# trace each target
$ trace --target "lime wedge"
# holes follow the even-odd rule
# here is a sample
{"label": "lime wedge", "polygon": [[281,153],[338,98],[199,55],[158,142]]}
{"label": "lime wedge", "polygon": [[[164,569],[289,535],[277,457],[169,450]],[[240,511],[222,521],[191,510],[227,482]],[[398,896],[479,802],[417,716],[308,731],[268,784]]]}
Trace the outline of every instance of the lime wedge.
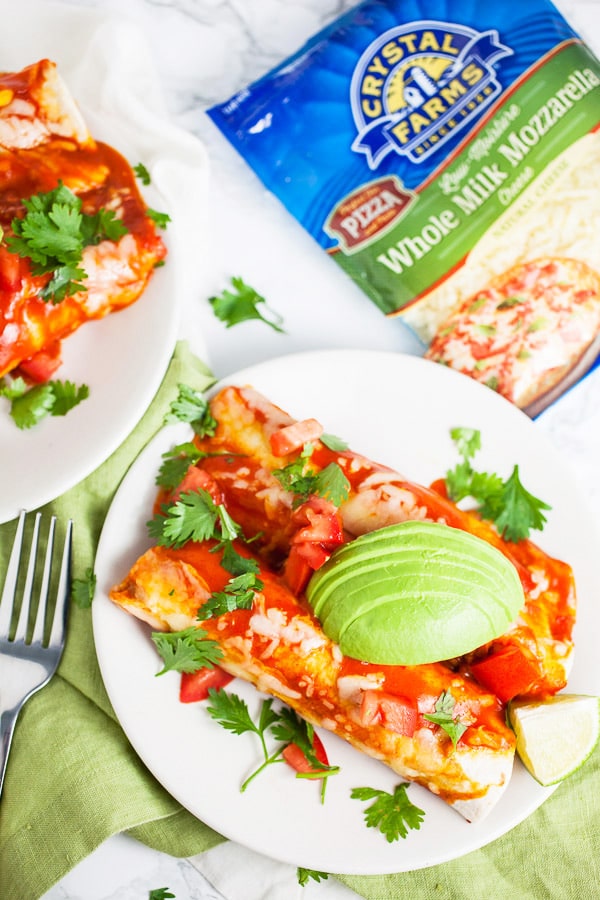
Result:
{"label": "lime wedge", "polygon": [[508,709],[509,721],[515,732],[517,753],[528,770],[539,783],[545,786],[556,784],[580,768],[592,753],[598,742],[600,734],[600,697],[572,694],[560,694],[542,702],[512,701]]}

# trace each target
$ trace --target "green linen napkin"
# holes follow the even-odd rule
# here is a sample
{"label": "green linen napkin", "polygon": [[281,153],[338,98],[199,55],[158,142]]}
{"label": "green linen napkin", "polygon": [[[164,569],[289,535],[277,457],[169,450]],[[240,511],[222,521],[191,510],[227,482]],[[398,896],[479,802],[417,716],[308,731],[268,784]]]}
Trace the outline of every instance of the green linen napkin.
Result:
{"label": "green linen napkin", "polygon": [[408,873],[378,876],[338,876],[339,880],[369,900],[507,900],[589,900],[600,897],[600,752],[599,748],[580,770],[560,785],[554,794],[531,816],[507,834],[483,848],[451,862]]}
{"label": "green linen napkin", "polygon": [[[199,853],[223,839],[177,804],[148,772],[130,746],[117,721],[105,691],[95,656],[90,611],[72,607],[66,646],[57,675],[25,704],[17,722],[0,805],[0,896],[5,900],[36,900],[78,862],[110,836],[125,831],[150,846],[178,857]],[[44,508],[44,513],[55,513],[61,521],[74,520],[73,577],[82,578],[87,567],[92,567],[102,525],[111,501],[129,466],[158,430],[181,381],[202,391],[215,381],[210,372],[190,351],[185,342],[179,343],[159,391],[139,424],[112,456],[83,481]],[[0,571],[4,572],[14,533],[14,522],[0,527]]]}

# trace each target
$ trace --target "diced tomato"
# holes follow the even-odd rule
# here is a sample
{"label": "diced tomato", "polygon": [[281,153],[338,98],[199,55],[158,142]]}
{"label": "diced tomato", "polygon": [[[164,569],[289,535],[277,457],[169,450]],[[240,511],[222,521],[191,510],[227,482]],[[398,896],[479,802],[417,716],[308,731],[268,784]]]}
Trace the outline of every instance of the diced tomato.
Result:
{"label": "diced tomato", "polygon": [[303,592],[310,579],[314,570],[306,559],[300,554],[298,546],[292,548],[287,558],[284,569],[284,577],[287,584],[291,591],[297,596]]}
{"label": "diced tomato", "polygon": [[6,246],[0,246],[0,289],[10,292],[15,292],[20,289],[22,280],[21,271],[21,260],[18,255],[10,252]]}
{"label": "diced tomato", "polygon": [[508,702],[516,696],[528,693],[540,676],[539,666],[535,658],[522,646],[511,644],[492,651],[490,655],[474,663],[470,667],[472,674],[481,685],[494,694],[503,702]]}
{"label": "diced tomato", "polygon": [[362,693],[360,711],[360,723],[366,726],[378,723],[383,725],[390,730],[405,736],[412,737],[416,728],[418,715],[416,706],[407,699],[399,697],[376,690],[367,690]]}
{"label": "diced tomato", "polygon": [[384,726],[395,732],[408,737],[412,737],[416,728],[417,720],[417,709],[408,702],[390,695],[386,695],[380,699],[380,707]]}
{"label": "diced tomato", "polygon": [[[300,773],[316,773],[322,770],[311,765],[301,748],[296,743],[290,743],[284,749],[282,754],[287,763],[296,771]],[[326,751],[322,742],[317,734],[313,732],[313,746],[316,758],[325,766],[329,765]]]}
{"label": "diced tomato", "polygon": [[430,489],[444,498],[448,500],[448,493],[446,481],[443,477],[434,481],[430,485]]}
{"label": "diced tomato", "polygon": [[223,687],[233,680],[233,676],[217,666],[213,668],[203,667],[192,673],[182,673],[181,677],[179,698],[181,703],[188,703],[201,701],[207,699],[209,688],[219,689]]}
{"label": "diced tomato", "polygon": [[366,690],[361,692],[361,696],[360,711],[359,715],[361,724],[367,727],[381,722],[381,714],[379,702],[380,698],[380,691],[376,690]]}
{"label": "diced tomato", "polygon": [[174,502],[179,498],[182,493],[200,490],[204,490],[209,493],[214,502],[218,505],[224,502],[223,494],[220,487],[215,480],[209,473],[192,464],[188,469],[182,480],[173,494],[170,499]]}
{"label": "diced tomato", "polygon": [[292,544],[304,542],[319,542],[336,545],[342,543],[344,539],[341,518],[338,508],[331,502],[321,497],[313,496],[298,507],[292,517],[292,522],[296,523],[301,526],[291,539]]}
{"label": "diced tomato", "polygon": [[322,425],[315,419],[306,419],[301,421],[295,422],[276,431],[270,435],[270,443],[272,452],[276,456],[285,456],[290,453],[303,447],[306,443],[319,439],[323,431]]}
{"label": "diced tomato", "polygon": [[290,551],[284,569],[284,576],[289,587],[297,596],[304,590],[313,572],[322,566],[329,558],[334,549],[345,541],[339,509],[332,503],[322,497],[312,496],[293,512],[292,523],[299,527],[290,539]]}
{"label": "diced tomato", "polygon": [[19,372],[27,378],[37,383],[44,383],[50,380],[62,363],[61,345],[61,341],[56,341],[33,356],[29,359],[21,362],[18,367]]}

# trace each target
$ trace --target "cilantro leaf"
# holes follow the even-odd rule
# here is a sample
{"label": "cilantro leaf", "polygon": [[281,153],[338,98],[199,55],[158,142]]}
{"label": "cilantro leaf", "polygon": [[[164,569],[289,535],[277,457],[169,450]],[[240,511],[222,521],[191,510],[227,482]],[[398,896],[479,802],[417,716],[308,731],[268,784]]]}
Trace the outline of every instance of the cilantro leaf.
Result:
{"label": "cilantro leaf", "polygon": [[10,384],[0,386],[0,395],[10,400],[10,414],[17,426],[22,429],[28,429],[32,427],[48,415],[57,416],[63,416],[71,409],[89,396],[89,389],[86,384],[77,387],[70,381],[50,381],[28,388],[23,378],[14,378]]}
{"label": "cilantro leaf", "polygon": [[169,889],[165,887],[165,888],[154,889],[150,891],[148,900],[170,900],[170,898],[175,898],[175,894],[171,893]]}
{"label": "cilantro leaf", "polygon": [[264,586],[263,582],[258,579],[254,573],[248,572],[237,576],[229,580],[223,591],[213,593],[209,599],[198,609],[197,618],[201,620],[212,618],[237,609],[251,609],[254,599],[255,593],[261,591]]}
{"label": "cilantro leaf", "polygon": [[[211,297],[209,301],[217,318],[225,324],[227,328],[248,320],[261,320],[279,333],[284,333],[281,323],[283,319],[267,306],[265,299],[252,287],[246,284],[241,277],[231,277],[232,291],[225,289],[220,295]],[[268,312],[268,317],[258,308],[261,304]]]}
{"label": "cilantro leaf", "polygon": [[312,494],[328,499],[338,507],[349,496],[350,484],[338,463],[331,463],[319,472],[310,469],[307,463],[314,449],[312,444],[306,443],[299,457],[281,469],[273,470],[273,474],[285,489],[297,495],[294,505],[298,505]]}
{"label": "cilantro leaf", "polygon": [[483,505],[482,512],[483,516],[488,512],[492,514],[497,528],[504,538],[509,541],[518,541],[529,535],[530,530],[542,530],[547,520],[542,511],[552,509],[549,505],[534,496],[525,489],[520,480],[518,465],[514,465],[512,474],[503,485],[499,501]]}
{"label": "cilantro leaf", "polygon": [[445,474],[445,482],[449,497],[456,502],[471,497],[479,504],[476,508],[482,517],[494,523],[499,533],[507,540],[515,542],[527,538],[532,530],[542,530],[546,521],[542,511],[552,509],[549,505],[526,490],[520,480],[518,466],[514,466],[511,476],[505,482],[498,474],[475,471],[471,464],[471,460],[481,446],[480,431],[468,428],[456,428],[451,430],[451,435],[463,460]]}
{"label": "cilantro leaf", "polygon": [[450,737],[455,747],[462,734],[467,730],[468,726],[460,721],[454,714],[456,700],[448,691],[443,691],[438,698],[434,708],[435,712],[430,714],[424,714],[424,718],[431,722],[440,726]]}
{"label": "cilantro leaf", "polygon": [[146,208],[146,214],[158,227],[162,229],[166,229],[167,225],[172,221],[170,217],[167,213],[157,211],[151,208]]}
{"label": "cilantro leaf", "polygon": [[162,454],[163,463],[161,465],[156,480],[157,485],[170,489],[177,487],[181,482],[188,469],[205,455],[191,442],[186,442],[175,446],[169,451]]}
{"label": "cilantro leaf", "polygon": [[[207,708],[208,714],[226,729],[239,735],[249,732],[256,734],[260,740],[263,754],[263,763],[248,776],[239,789],[244,792],[254,778],[270,765],[283,760],[283,750],[291,743],[295,743],[301,748],[313,766],[318,767],[328,775],[339,771],[338,767],[325,765],[316,758],[312,742],[314,731],[311,725],[300,719],[293,710],[284,706],[278,712],[273,707],[273,698],[262,700],[258,723],[254,722],[245,701],[237,695],[226,691],[209,689],[209,704]],[[274,751],[269,752],[266,739],[269,729],[277,740],[282,741]],[[318,778],[326,779],[321,773]]]}
{"label": "cilantro leaf", "polygon": [[455,443],[458,451],[465,461],[472,459],[481,448],[481,435],[479,430],[465,427],[458,427],[451,429],[450,434],[452,439]]}
{"label": "cilantro leaf", "polygon": [[95,592],[97,579],[92,567],[88,567],[85,571],[83,579],[72,579],[71,596],[72,602],[81,609],[85,609],[91,606]]}
{"label": "cilantro leaf", "polygon": [[241,556],[233,546],[231,542],[225,542],[223,549],[223,553],[221,563],[222,567],[233,576],[237,576],[250,573],[257,575],[259,574],[259,566],[256,560],[250,557]]}
{"label": "cilantro leaf", "polygon": [[18,396],[14,396],[11,402],[10,414],[19,429],[29,429],[51,413],[55,400],[54,394],[51,383],[47,382],[33,387]]}
{"label": "cilantro leaf", "polygon": [[311,878],[312,879],[319,883],[322,880],[328,880],[329,874],[325,872],[317,870],[309,869],[302,867],[297,867],[297,878],[298,882],[301,886],[305,886]]}
{"label": "cilantro leaf", "polygon": [[40,294],[41,299],[45,301],[51,300],[54,306],[59,303],[67,297],[86,289],[81,280],[87,278],[87,274],[83,269],[76,265],[62,265],[57,267],[53,271],[52,276],[46,285],[41,289]]}
{"label": "cilantro leaf", "polygon": [[145,165],[141,162],[133,166],[133,170],[135,174],[145,186],[151,184],[151,177],[149,171]]}
{"label": "cilantro leaf", "polygon": [[280,709],[278,721],[273,724],[271,728],[274,737],[286,745],[292,743],[298,746],[311,766],[323,772],[334,774],[339,771],[339,766],[330,766],[320,761],[316,755],[314,747],[314,729],[312,725],[300,717],[290,707],[284,706]]}
{"label": "cilantro leaf", "polygon": [[330,463],[317,474],[314,493],[326,499],[329,499],[334,505],[339,506],[348,498],[350,488],[350,484],[338,463]]}
{"label": "cilantro leaf", "polygon": [[375,800],[364,812],[364,816],[367,826],[378,828],[390,843],[401,838],[406,838],[410,829],[419,830],[425,815],[424,811],[413,804],[407,796],[408,784],[402,783],[396,786],[393,794],[384,791],[366,787],[352,789],[350,798],[364,801]]}
{"label": "cilantro leaf", "polygon": [[320,438],[320,441],[326,446],[333,451],[338,451],[340,452],[348,449],[349,445],[346,441],[333,434],[323,433]]}
{"label": "cilantro leaf", "polygon": [[180,383],[178,387],[178,397],[170,404],[169,411],[164,418],[164,424],[169,424],[179,421],[189,423],[198,436],[214,436],[218,424],[210,412],[209,405],[205,397],[187,385]]}
{"label": "cilantro leaf", "polygon": [[206,632],[200,628],[190,627],[176,632],[152,632],[151,637],[164,663],[163,669],[156,674],[160,675],[172,670],[189,673],[194,672],[203,667],[211,668],[220,661],[223,655],[222,651],[217,642],[206,638]]}
{"label": "cilantro leaf", "polygon": [[225,691],[220,691],[210,688],[209,693],[209,702],[207,709],[209,715],[219,723],[225,729],[237,735],[251,732],[261,736],[271,724],[277,720],[278,714],[272,708],[273,700],[270,698],[262,701],[259,724],[255,724],[250,714],[246,702],[236,694]]}
{"label": "cilantro leaf", "polygon": [[102,208],[96,214],[84,217],[81,229],[85,245],[94,245],[99,243],[104,240],[110,240],[116,243],[129,231],[122,220],[118,218],[113,210]]}
{"label": "cilantro leaf", "polygon": [[59,381],[57,380],[50,382],[54,395],[55,401],[51,411],[52,416],[64,416],[69,411],[85,399],[89,398],[89,389],[87,385],[76,386],[72,381]]}
{"label": "cilantro leaf", "polygon": [[176,503],[166,508],[164,515],[159,513],[148,523],[149,533],[161,546],[179,548],[189,540],[204,541],[214,536],[218,518],[218,510],[208,492],[202,490],[183,492]]}
{"label": "cilantro leaf", "polygon": [[82,212],[82,200],[61,182],[55,189],[23,200],[25,215],[12,219],[11,226],[13,234],[6,238],[6,244],[10,252],[30,260],[33,274],[42,275],[50,273],[51,277],[40,293],[41,300],[57,303],[73,294],[86,289],[83,283],[87,275],[80,265],[85,247],[105,239],[116,241],[128,230],[121,220],[116,219],[114,211],[104,209],[92,215]]}

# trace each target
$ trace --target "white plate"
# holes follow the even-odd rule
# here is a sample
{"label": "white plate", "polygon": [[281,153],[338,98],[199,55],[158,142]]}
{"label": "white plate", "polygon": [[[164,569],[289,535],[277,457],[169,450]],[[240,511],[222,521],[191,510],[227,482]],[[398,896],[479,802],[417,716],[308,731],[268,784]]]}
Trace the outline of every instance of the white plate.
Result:
{"label": "white plate", "polygon": [[[296,779],[286,766],[272,766],[241,795],[239,785],[261,758],[254,735],[235,736],[209,718],[202,705],[178,703],[179,676],[174,673],[154,678],[160,666],[147,627],[112,604],[106,594],[149,543],[145,527],[155,493],[154,480],[162,453],[187,434],[187,426],[172,426],[160,433],[135,463],[118,492],[105,522],[96,560],[98,590],[92,609],[97,652],[104,681],[118,718],[137,753],[162,784],[183,806],[223,835],[278,860],[332,873],[373,874],[413,870],[456,858],[501,836],[529,815],[550,795],[517,762],[512,781],[502,799],[483,824],[469,824],[420,786],[410,785],[409,797],[427,813],[421,829],[390,845],[377,830],[364,826],[364,804],[350,798],[351,787],[368,786],[391,790],[399,779],[383,765],[365,757],[328,732],[321,732],[331,762],[341,766],[342,772],[329,780],[325,805],[320,805],[318,785]],[[549,552],[568,561],[574,567],[580,595],[576,659],[569,686],[574,691],[600,693],[600,680],[594,636],[598,627],[597,540],[594,521],[578,494],[573,477],[531,420],[499,396],[466,377],[421,358],[369,351],[334,350],[292,355],[263,363],[226,378],[229,383],[250,383],[297,418],[318,417],[328,432],[344,437],[353,448],[425,484],[442,475],[458,460],[448,432],[454,425],[480,428],[484,445],[476,465],[507,477],[516,462],[527,488],[553,505],[540,544]],[[252,687],[236,679],[231,688],[257,709],[259,696]]]}
{"label": "white plate", "polygon": [[[0,470],[0,523],[14,517],[21,508],[31,509],[48,502],[87,476],[117,448],[143,415],[162,381],[177,339],[180,314],[189,299],[196,303],[201,277],[207,265],[197,249],[203,246],[204,224],[198,211],[204,208],[208,169],[205,148],[192,134],[171,124],[163,107],[161,86],[142,34],[127,18],[39,0],[23,0],[11,9],[10,27],[0,32],[0,54],[7,70],[17,70],[44,56],[54,60],[91,133],[98,140],[111,144],[133,165],[143,162],[151,173],[151,186],[138,185],[148,206],[169,213],[171,221],[162,233],[168,252],[166,264],[155,271],[146,292],[130,307],[96,322],[88,322],[63,342],[63,364],[55,377],[89,385],[90,397],[63,417],[48,417],[28,431],[20,431],[10,417],[8,401],[0,397],[0,446],[3,454]],[[194,334],[195,349],[204,357],[202,335]]]}
{"label": "white plate", "polygon": [[[133,305],[98,321],[87,322],[63,342],[63,363],[54,378],[89,385],[89,397],[63,417],[47,417],[31,429],[20,430],[9,415],[9,401],[0,397],[0,446],[2,450],[2,465],[0,469],[0,523],[16,517],[21,508],[33,509],[55,498],[85,477],[112,453],[131,431],[154,397],[166,370],[175,345],[179,317],[177,253],[172,229],[160,232],[168,249],[167,263],[154,272],[146,290]],[[154,208],[174,214],[157,191],[143,188],[145,201]],[[92,131],[100,139],[103,135],[101,127]],[[119,150],[118,133],[111,143]]]}

